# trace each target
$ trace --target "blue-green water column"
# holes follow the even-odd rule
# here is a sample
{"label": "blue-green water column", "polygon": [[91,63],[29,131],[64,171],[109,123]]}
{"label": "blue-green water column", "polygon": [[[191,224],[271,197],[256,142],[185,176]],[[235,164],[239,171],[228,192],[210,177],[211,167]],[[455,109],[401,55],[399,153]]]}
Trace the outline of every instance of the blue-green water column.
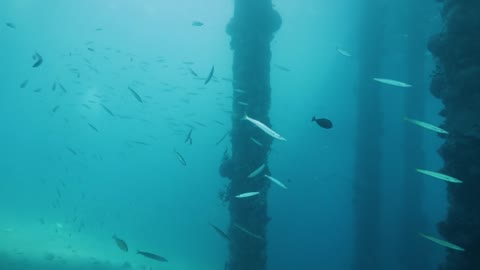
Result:
{"label": "blue-green water column", "polygon": [[[425,167],[425,157],[423,136],[426,132],[416,126],[404,124],[404,163],[405,169],[403,175],[403,209],[400,215],[402,223],[398,225],[400,243],[398,264],[404,269],[426,269],[431,268],[430,261],[431,253],[430,244],[418,236],[417,232],[422,228],[426,228],[427,221],[423,205],[426,194],[424,190],[424,181],[419,181],[419,174],[413,169]],[[429,95],[425,52],[428,38],[427,31],[427,22],[433,15],[430,11],[432,5],[423,1],[413,0],[406,1],[407,10],[406,17],[407,21],[406,26],[408,36],[407,43],[407,81],[415,87],[405,92],[404,112],[406,116],[417,119],[425,119],[426,96]]]}
{"label": "blue-green water column", "polygon": [[358,80],[356,87],[357,122],[356,151],[353,185],[353,204],[354,222],[353,226],[354,238],[353,262],[352,270],[375,270],[382,269],[381,264],[381,216],[381,193],[382,183],[381,179],[382,157],[381,140],[383,129],[383,118],[380,84],[372,80],[381,74],[381,56],[384,49],[384,43],[383,39],[385,26],[384,19],[385,13],[383,0],[363,0],[364,4],[360,12],[357,34]]}
{"label": "blue-green water column", "polygon": [[[224,160],[221,167],[222,176],[228,177],[230,181],[226,198],[230,201],[229,205],[231,224],[229,230],[229,238],[230,258],[228,264],[229,270],[265,270],[267,258],[266,253],[266,230],[269,219],[267,212],[267,194],[270,183],[263,175],[269,173],[268,164],[268,154],[273,139],[247,121],[241,120],[245,113],[254,118],[270,126],[269,112],[271,99],[270,72],[271,51],[270,44],[273,38],[273,33],[281,27],[281,19],[279,15],[273,8],[271,0],[236,0],[234,4],[234,15],[227,27],[227,32],[231,37],[231,48],[234,54],[233,65],[233,104],[231,139],[231,156]],[[265,170],[256,177],[248,178],[248,175],[263,164],[266,164]],[[234,196],[247,192],[261,192],[257,196],[240,199]],[[251,137],[260,142],[262,146],[252,142]]]}
{"label": "blue-green water column", "polygon": [[432,93],[442,101],[444,108],[439,114],[446,118],[443,126],[449,133],[439,152],[444,161],[443,173],[460,179],[463,184],[449,184],[447,188],[449,205],[446,219],[438,225],[439,232],[446,240],[462,247],[466,251],[448,250],[446,259],[439,268],[443,270],[463,270],[480,269],[480,48],[480,0],[445,0],[443,3],[442,16],[444,23],[443,31],[430,39],[428,46],[430,50],[436,58],[437,68],[433,76],[430,89]]}

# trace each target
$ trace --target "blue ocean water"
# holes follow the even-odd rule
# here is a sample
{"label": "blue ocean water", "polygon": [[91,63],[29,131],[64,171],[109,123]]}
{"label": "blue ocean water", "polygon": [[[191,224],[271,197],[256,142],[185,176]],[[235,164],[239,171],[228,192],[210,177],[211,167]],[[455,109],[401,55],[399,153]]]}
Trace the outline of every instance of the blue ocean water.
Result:
{"label": "blue ocean water", "polygon": [[[216,145],[231,126],[232,94],[232,53],[225,28],[233,13],[233,1],[208,0],[202,1],[107,0],[65,1],[5,0],[0,3],[1,66],[0,114],[2,126],[0,136],[0,269],[116,269],[120,267],[136,269],[223,269],[228,257],[228,244],[211,229],[209,222],[225,229],[229,226],[228,204],[219,199],[219,194],[229,182],[217,173],[223,153],[231,145],[228,138]],[[349,269],[352,263],[353,215],[352,205],[356,133],[358,129],[356,99],[358,27],[356,22],[364,4],[361,0],[317,1],[309,0],[293,1],[273,1],[284,22],[272,41],[272,100],[270,114],[273,128],[288,139],[273,144],[268,163],[274,176],[288,184],[288,191],[272,185],[269,195],[268,269]],[[383,153],[382,176],[382,246],[375,250],[383,255],[385,268],[398,269],[398,247],[401,236],[402,186],[404,152],[403,129],[412,127],[403,122],[405,91],[425,91],[426,122],[441,123],[437,113],[442,105],[430,95],[427,89],[404,89],[385,86],[381,91],[384,132],[380,137]],[[385,78],[406,78],[404,13],[403,1],[393,1],[387,23],[385,53],[380,55]],[[425,182],[424,206],[428,227],[418,229],[435,233],[435,224],[444,218],[446,206],[445,183],[419,178]],[[443,140],[426,130],[424,136],[427,167],[435,170],[443,166],[435,151]],[[310,121],[313,115],[332,119],[334,129],[324,130]],[[441,24],[432,3],[432,13],[424,20],[432,34]],[[163,264],[135,254],[137,250],[150,251],[169,259]],[[432,268],[441,261],[444,249],[432,245]],[[113,234],[129,243],[129,253],[121,251],[112,239]],[[425,48],[426,80],[433,67],[433,61]],[[213,65],[215,69],[214,79],[208,84],[203,84]],[[31,67],[39,58],[31,58],[37,53],[44,59],[40,67]],[[338,46],[353,54],[348,58],[337,51]],[[185,159],[187,167],[178,162],[176,151]],[[192,129],[192,145],[183,142]],[[378,124],[374,121],[361,124],[365,129]],[[203,26],[193,26],[192,21],[201,21]]]}

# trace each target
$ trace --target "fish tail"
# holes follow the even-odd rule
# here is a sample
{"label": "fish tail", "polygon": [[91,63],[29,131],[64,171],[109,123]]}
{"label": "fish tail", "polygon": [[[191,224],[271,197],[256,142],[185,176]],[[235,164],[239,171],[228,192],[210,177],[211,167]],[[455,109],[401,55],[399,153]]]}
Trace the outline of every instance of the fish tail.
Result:
{"label": "fish tail", "polygon": [[316,121],[316,117],[314,115],[312,118],[312,122],[315,122]]}
{"label": "fish tail", "polygon": [[244,116],[240,119],[243,120],[247,120],[248,118],[248,116],[246,112],[244,112]]}

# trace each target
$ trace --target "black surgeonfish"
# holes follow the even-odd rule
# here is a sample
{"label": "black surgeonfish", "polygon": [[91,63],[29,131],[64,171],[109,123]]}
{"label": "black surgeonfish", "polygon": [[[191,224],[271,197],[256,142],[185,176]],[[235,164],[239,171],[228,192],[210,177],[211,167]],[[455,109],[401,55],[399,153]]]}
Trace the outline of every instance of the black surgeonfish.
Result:
{"label": "black surgeonfish", "polygon": [[329,120],[325,118],[321,118],[319,119],[314,116],[312,118],[312,122],[316,122],[320,127],[327,129],[331,129],[333,126],[332,122]]}

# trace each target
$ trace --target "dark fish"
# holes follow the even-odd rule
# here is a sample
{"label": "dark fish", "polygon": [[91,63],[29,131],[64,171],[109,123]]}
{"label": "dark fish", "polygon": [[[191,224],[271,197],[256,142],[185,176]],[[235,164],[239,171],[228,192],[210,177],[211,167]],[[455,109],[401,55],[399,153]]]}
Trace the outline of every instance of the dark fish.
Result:
{"label": "dark fish", "polygon": [[67,147],[67,150],[76,156],[78,156],[78,153],[76,151],[69,147]]}
{"label": "dark fish", "polygon": [[175,150],[174,149],[175,155],[176,153],[177,158],[182,165],[187,166],[187,165],[186,161],[180,153]]}
{"label": "dark fish", "polygon": [[217,141],[216,145],[219,145],[227,136],[228,134],[229,136],[230,132],[229,130],[226,134],[225,132],[225,136],[224,134],[223,137],[218,141]]}
{"label": "dark fish", "polygon": [[35,52],[34,59],[36,59],[36,61],[32,66],[33,68],[37,68],[38,67],[43,63],[43,59],[40,54],[36,53]]}
{"label": "dark fish", "polygon": [[186,143],[190,143],[188,144],[192,145],[192,140],[191,136],[193,129],[191,129],[188,134],[184,142]]}
{"label": "dark fish", "polygon": [[100,28],[96,28],[96,31],[102,31],[104,29]]}
{"label": "dark fish", "polygon": [[207,78],[204,83],[205,85],[209,83],[213,76],[214,72],[214,66],[212,66],[211,70]]}
{"label": "dark fish", "polygon": [[142,145],[147,146],[151,144],[145,143],[147,142],[137,141],[131,141],[134,143],[140,145]]}
{"label": "dark fish", "polygon": [[290,69],[286,67],[276,64],[273,65],[278,69],[286,72],[290,72]]}
{"label": "dark fish", "polygon": [[92,52],[93,52],[95,51],[96,50],[90,47],[88,47],[87,49]]}
{"label": "dark fish", "polygon": [[14,29],[16,29],[16,25],[12,23],[8,22],[6,23],[5,23],[7,27]]}
{"label": "dark fish", "polygon": [[54,113],[60,108],[60,105],[56,105],[58,106],[55,106],[52,110],[53,114]]}
{"label": "dark fish", "polygon": [[100,104],[104,110],[108,113],[113,117],[115,117],[115,116],[111,110],[104,105],[102,104]]}
{"label": "dark fish", "polygon": [[42,88],[38,88],[36,89],[32,92],[36,92],[37,93],[42,91]]}
{"label": "dark fish", "polygon": [[94,131],[99,132],[99,130],[93,125],[89,123],[88,124]]}
{"label": "dark fish", "polygon": [[128,87],[129,90],[136,99],[141,103],[143,103],[143,101],[140,96],[135,90],[130,87]]}
{"label": "dark fish", "polygon": [[190,72],[193,76],[198,77],[198,74],[190,68],[189,69]]}
{"label": "dark fish", "polygon": [[59,86],[65,94],[66,92],[67,94],[67,91],[65,87],[61,84],[59,82]]}
{"label": "dark fish", "polygon": [[146,252],[141,251],[137,250],[137,254],[139,254],[143,256],[157,261],[164,262],[168,262],[168,260],[167,259],[163,257],[152,253]]}
{"label": "dark fish", "polygon": [[57,84],[58,83],[54,82],[51,89],[53,90],[51,91],[55,91],[56,89]]}
{"label": "dark fish", "polygon": [[223,126],[224,125],[226,125],[222,122],[217,120],[215,120],[215,122]]}
{"label": "dark fish", "polygon": [[192,24],[192,26],[197,26],[197,27],[205,25],[203,24],[205,23],[198,21],[193,21]]}
{"label": "dark fish", "polygon": [[327,129],[331,129],[333,126],[332,122],[329,120],[325,118],[318,119],[314,116],[313,118],[312,116],[312,122],[316,122],[320,127]]}
{"label": "dark fish", "polygon": [[200,122],[196,121],[191,121],[194,123],[198,125],[203,127],[207,127],[208,126]]}
{"label": "dark fish", "polygon": [[216,226],[210,223],[208,224],[221,236],[227,240],[230,240],[229,236],[226,233]]}
{"label": "dark fish", "polygon": [[114,235],[112,237],[115,241],[116,245],[122,250],[126,252],[128,252],[128,246],[124,240],[120,239]]}
{"label": "dark fish", "polygon": [[21,89],[22,87],[22,89],[26,87],[28,84],[29,80],[26,80],[22,82],[20,86]]}

